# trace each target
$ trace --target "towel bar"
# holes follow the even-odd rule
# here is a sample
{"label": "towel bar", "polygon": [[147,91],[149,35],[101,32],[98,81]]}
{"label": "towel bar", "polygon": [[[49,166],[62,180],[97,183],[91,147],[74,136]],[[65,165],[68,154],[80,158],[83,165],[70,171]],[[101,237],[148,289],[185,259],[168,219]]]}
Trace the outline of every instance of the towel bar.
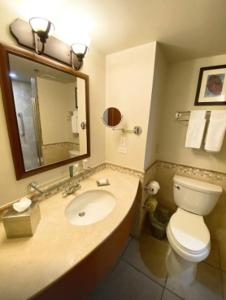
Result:
{"label": "towel bar", "polygon": [[[176,111],[175,118],[178,121],[189,121],[191,111],[178,111],[177,113]],[[206,114],[206,119],[209,120],[211,113],[211,111],[207,111]]]}

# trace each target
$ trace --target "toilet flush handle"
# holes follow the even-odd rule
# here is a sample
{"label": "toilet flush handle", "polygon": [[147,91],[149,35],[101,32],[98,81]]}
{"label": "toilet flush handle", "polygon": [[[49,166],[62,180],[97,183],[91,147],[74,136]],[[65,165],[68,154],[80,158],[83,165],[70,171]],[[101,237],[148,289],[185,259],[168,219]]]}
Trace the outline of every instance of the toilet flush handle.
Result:
{"label": "toilet flush handle", "polygon": [[180,190],[181,189],[179,185],[176,184],[174,185],[177,190]]}

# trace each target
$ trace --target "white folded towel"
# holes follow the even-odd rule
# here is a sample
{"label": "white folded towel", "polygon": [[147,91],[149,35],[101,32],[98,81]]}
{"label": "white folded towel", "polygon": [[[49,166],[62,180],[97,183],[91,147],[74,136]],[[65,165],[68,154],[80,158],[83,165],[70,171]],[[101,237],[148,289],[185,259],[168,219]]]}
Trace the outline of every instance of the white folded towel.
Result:
{"label": "white folded towel", "polygon": [[72,132],[74,133],[78,133],[78,111],[76,110],[74,111],[73,112],[71,119]]}
{"label": "white folded towel", "polygon": [[195,148],[197,149],[201,147],[203,137],[206,121],[205,117],[206,115],[206,111],[204,110],[193,110],[195,111],[191,111],[190,117],[187,130],[185,145],[186,148]]}
{"label": "white folded towel", "polygon": [[28,209],[32,203],[32,202],[29,198],[25,197],[22,198],[18,201],[14,203],[13,204],[13,209],[18,212],[22,212]]}
{"label": "white folded towel", "polygon": [[209,124],[205,141],[205,145],[204,147],[206,151],[215,152],[219,152],[221,149],[224,139],[226,128],[226,110],[214,110],[216,111],[211,111],[211,115]]}

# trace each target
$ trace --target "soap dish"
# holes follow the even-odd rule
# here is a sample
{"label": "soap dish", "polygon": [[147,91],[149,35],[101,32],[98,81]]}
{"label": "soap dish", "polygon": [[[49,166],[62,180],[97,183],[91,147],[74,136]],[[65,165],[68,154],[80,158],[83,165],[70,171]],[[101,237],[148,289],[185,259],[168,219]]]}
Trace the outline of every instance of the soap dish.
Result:
{"label": "soap dish", "polygon": [[106,186],[110,185],[110,183],[108,179],[104,180],[98,180],[96,181],[97,185],[97,186],[101,187],[102,186]]}

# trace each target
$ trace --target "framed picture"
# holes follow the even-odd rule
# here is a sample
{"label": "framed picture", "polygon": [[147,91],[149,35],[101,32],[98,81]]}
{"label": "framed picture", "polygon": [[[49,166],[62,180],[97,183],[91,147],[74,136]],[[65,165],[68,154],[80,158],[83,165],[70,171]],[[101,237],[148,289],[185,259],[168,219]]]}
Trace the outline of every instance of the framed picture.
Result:
{"label": "framed picture", "polygon": [[200,68],[200,70],[197,88],[195,101],[194,105],[226,105],[226,65],[220,65],[218,66],[213,66]]}

